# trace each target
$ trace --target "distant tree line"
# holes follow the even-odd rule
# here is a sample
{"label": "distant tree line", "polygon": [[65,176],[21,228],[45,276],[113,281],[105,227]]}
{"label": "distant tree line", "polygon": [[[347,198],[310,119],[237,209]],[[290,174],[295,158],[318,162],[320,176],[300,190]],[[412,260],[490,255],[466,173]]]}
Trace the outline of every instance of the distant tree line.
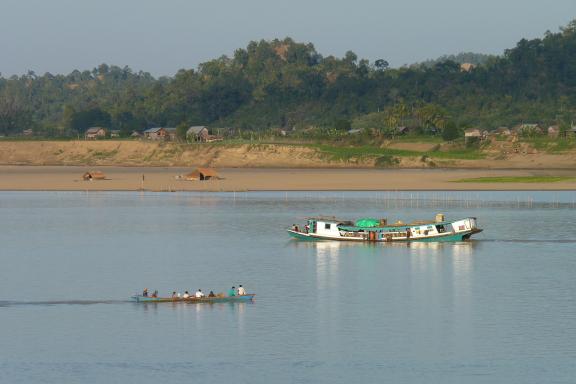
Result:
{"label": "distant tree line", "polygon": [[[81,133],[91,126],[103,126],[120,130],[124,134],[154,126],[186,127],[192,125],[210,125],[254,132],[273,128],[300,129],[312,127],[340,130],[371,129],[384,133],[398,126],[409,125],[423,132],[443,132],[448,126],[450,131],[476,126],[488,129],[525,122],[568,124],[576,115],[576,20],[555,33],[547,32],[543,38],[522,41],[499,57],[464,54],[418,65],[391,69],[384,58],[371,63],[350,51],[341,58],[320,55],[311,44],[297,43],[290,39],[250,42],[246,48],[236,50],[232,57],[223,56],[200,65],[195,69],[182,69],[172,77],[155,78],[147,73],[103,64],[90,71],[74,71],[67,75],[37,74],[33,72],[8,78],[0,77],[0,135],[15,134],[28,127],[45,136],[63,136]],[[462,71],[459,62],[470,59],[478,66],[469,71]]]}

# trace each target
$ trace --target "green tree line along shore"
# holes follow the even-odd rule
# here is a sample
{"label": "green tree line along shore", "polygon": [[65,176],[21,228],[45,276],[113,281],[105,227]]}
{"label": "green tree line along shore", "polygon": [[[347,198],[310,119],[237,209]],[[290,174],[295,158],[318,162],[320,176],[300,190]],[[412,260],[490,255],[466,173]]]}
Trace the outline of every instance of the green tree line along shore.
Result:
{"label": "green tree line along shore", "polygon": [[[0,136],[17,135],[25,129],[32,129],[37,137],[76,137],[92,126],[102,126],[120,131],[122,135],[152,127],[183,127],[198,125],[227,129],[240,137],[281,130],[308,137],[337,137],[350,130],[369,132],[374,136],[390,136],[402,125],[419,135],[433,134],[448,140],[461,136],[464,129],[474,127],[488,130],[525,123],[554,124],[565,130],[570,128],[576,116],[576,20],[554,33],[548,32],[541,38],[521,41],[500,56],[465,54],[398,68],[390,68],[385,58],[371,62],[358,58],[351,50],[342,58],[320,55],[311,44],[296,43],[291,39],[250,42],[246,48],[236,50],[233,57],[224,56],[202,64],[195,69],[182,69],[172,77],[155,78],[148,73],[102,64],[91,71],[75,71],[67,75],[37,74],[30,72],[22,76],[0,77]],[[463,71],[461,64],[465,61],[476,65]]]}

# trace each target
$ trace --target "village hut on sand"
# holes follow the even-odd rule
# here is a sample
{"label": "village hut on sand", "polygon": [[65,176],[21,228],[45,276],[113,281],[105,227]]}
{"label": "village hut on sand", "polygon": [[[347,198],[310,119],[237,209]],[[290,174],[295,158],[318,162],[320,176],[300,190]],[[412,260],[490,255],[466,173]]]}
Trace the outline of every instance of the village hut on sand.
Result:
{"label": "village hut on sand", "polygon": [[90,171],[83,174],[83,180],[87,181],[98,180],[105,180],[106,178],[105,174],[103,172],[99,171]]}
{"label": "village hut on sand", "polygon": [[192,172],[188,174],[183,176],[184,180],[193,181],[200,180],[198,181],[213,180],[217,180],[221,179],[215,169],[211,168],[197,168]]}

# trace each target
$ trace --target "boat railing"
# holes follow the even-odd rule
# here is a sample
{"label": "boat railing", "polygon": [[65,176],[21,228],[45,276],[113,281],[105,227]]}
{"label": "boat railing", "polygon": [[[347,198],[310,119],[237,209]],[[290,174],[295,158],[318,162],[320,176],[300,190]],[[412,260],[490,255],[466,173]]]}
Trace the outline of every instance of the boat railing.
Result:
{"label": "boat railing", "polygon": [[348,231],[340,231],[340,235],[343,237],[354,238],[363,238],[364,236],[364,234],[356,232]]}

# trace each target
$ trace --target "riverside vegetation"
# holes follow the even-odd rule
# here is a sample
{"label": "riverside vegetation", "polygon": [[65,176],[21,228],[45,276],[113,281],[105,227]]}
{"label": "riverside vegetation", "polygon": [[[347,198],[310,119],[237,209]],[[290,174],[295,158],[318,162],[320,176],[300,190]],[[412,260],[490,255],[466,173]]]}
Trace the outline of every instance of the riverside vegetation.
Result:
{"label": "riverside vegetation", "polygon": [[[500,56],[461,55],[399,68],[390,68],[384,58],[372,62],[358,58],[351,50],[343,57],[323,56],[310,44],[297,43],[290,39],[252,42],[245,48],[236,50],[232,57],[224,56],[204,63],[194,69],[182,69],[172,77],[155,78],[145,72],[103,64],[90,71],[74,71],[68,75],[36,74],[32,72],[8,78],[0,77],[0,135],[15,135],[26,129],[32,129],[36,135],[46,137],[76,137],[93,125],[119,130],[126,137],[131,131],[156,126],[179,127],[181,136],[187,126],[200,124],[221,129],[238,139],[249,139],[267,132],[287,130],[302,140],[337,137],[347,130],[369,131],[373,137],[393,136],[398,126],[408,126],[418,135],[437,135],[448,141],[460,137],[464,128],[477,127],[489,130],[503,125],[510,126],[523,122],[559,125],[562,130],[568,129],[575,113],[576,95],[576,20],[556,32],[546,32],[543,38],[523,40]],[[478,66],[469,71],[462,71],[458,61],[472,62]]]}

